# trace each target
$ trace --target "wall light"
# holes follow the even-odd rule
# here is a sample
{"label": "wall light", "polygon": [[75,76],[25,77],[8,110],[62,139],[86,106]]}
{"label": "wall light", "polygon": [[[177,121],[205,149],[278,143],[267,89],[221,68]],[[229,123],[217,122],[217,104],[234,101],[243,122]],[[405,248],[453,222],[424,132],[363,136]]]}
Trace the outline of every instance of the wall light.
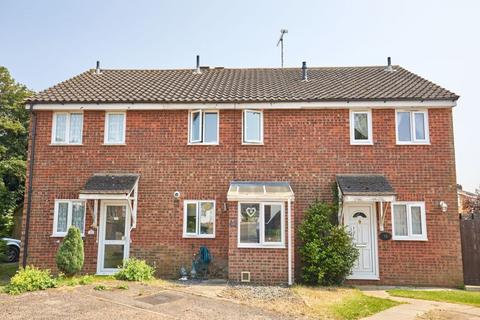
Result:
{"label": "wall light", "polygon": [[447,212],[448,206],[446,202],[444,201],[440,201],[439,204],[440,207],[442,212],[445,213]]}

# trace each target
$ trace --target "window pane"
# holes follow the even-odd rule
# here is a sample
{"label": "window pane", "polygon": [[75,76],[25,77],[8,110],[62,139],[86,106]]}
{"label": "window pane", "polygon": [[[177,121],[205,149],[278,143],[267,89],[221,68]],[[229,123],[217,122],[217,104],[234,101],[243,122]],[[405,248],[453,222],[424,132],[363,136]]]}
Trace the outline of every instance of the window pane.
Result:
{"label": "window pane", "polygon": [[55,126],[55,142],[59,142],[63,143],[66,142],[66,134],[67,118],[67,114],[58,114],[56,115]]}
{"label": "window pane", "polygon": [[123,240],[125,235],[126,211],[126,206],[122,205],[107,205],[106,215],[105,238],[105,240]]}
{"label": "window pane", "polygon": [[412,229],[412,234],[417,235],[422,235],[422,229],[421,212],[421,208],[418,206],[412,206],[411,209]]}
{"label": "window pane", "polygon": [[83,115],[81,114],[71,114],[70,117],[70,123],[69,142],[72,143],[81,143],[82,139],[81,133],[82,135]]}
{"label": "window pane", "polygon": [[196,224],[197,216],[196,211],[197,213],[196,204],[194,203],[188,203],[187,206],[186,228],[186,233],[191,233],[196,234]]}
{"label": "window pane", "polygon": [[394,221],[395,235],[398,236],[406,236],[408,235],[407,222],[407,212],[406,205],[394,205]]}
{"label": "window pane", "polygon": [[80,229],[81,233],[85,232],[84,231],[84,220],[85,214],[84,216],[85,210],[84,203],[82,202],[73,202],[72,205],[72,225]]}
{"label": "window pane", "polygon": [[116,143],[121,143],[125,141],[123,141],[124,133],[124,114],[108,114],[108,131],[107,142]]}
{"label": "window pane", "polygon": [[106,244],[104,250],[104,263],[103,267],[106,268],[112,268],[112,269],[120,267],[123,265],[124,251],[124,245],[116,245]]}
{"label": "window pane", "polygon": [[66,202],[61,202],[57,204],[59,205],[58,206],[57,225],[56,232],[67,232],[67,228],[68,210],[68,203]]}
{"label": "window pane", "polygon": [[217,125],[217,121],[218,113],[205,113],[204,127],[205,133],[205,138],[204,142],[208,143],[212,143],[217,142],[217,129],[218,131]]}
{"label": "window pane", "polygon": [[204,234],[213,235],[214,231],[215,212],[214,207],[214,203],[212,202],[201,202],[200,207],[200,234]]}
{"label": "window pane", "polygon": [[415,138],[418,140],[425,140],[425,114],[423,113],[416,113],[414,114],[415,120]]}
{"label": "window pane", "polygon": [[265,238],[265,242],[282,242],[281,235],[281,209],[282,211],[281,205],[265,205],[264,208]]}
{"label": "window pane", "polygon": [[240,209],[241,218],[240,225],[240,243],[259,243],[260,241],[259,227],[260,205],[258,204],[241,204]]}
{"label": "window pane", "polygon": [[366,113],[354,113],[354,139],[357,140],[367,140],[369,139],[368,126],[368,114]]}
{"label": "window pane", "polygon": [[252,141],[256,142],[261,141],[261,113],[257,112],[245,111],[245,119],[244,136],[244,140],[248,142],[248,141]]}
{"label": "window pane", "polygon": [[399,141],[411,141],[411,132],[410,113],[408,112],[398,112],[397,115],[397,123],[398,137]]}
{"label": "window pane", "polygon": [[191,133],[191,141],[199,141],[201,140],[200,135],[200,126],[201,114],[200,112],[196,112],[191,114],[192,119],[191,122],[191,129],[190,127]]}

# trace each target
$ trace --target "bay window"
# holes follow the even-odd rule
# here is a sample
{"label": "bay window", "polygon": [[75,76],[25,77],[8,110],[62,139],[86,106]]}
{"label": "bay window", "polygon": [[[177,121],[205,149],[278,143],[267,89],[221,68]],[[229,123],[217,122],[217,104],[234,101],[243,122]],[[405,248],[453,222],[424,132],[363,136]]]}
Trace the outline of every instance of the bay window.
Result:
{"label": "bay window", "polygon": [[283,247],[285,242],[284,239],[284,203],[274,203],[266,202],[264,203],[239,203],[239,215],[238,219],[239,223],[238,228],[238,247],[267,247],[271,246],[276,247]]}
{"label": "bay window", "polygon": [[197,110],[189,113],[189,144],[218,144],[218,138],[219,116],[218,111],[209,111]]}
{"label": "bay window", "polygon": [[83,237],[85,226],[85,213],[86,209],[85,202],[81,200],[56,200],[55,202],[54,215],[53,236],[63,237],[67,234],[68,230],[72,226],[78,227]]}
{"label": "bay window", "polygon": [[183,236],[186,237],[215,238],[215,201],[206,201],[186,200],[184,203],[184,219]]}
{"label": "bay window", "polygon": [[82,144],[83,120],[83,113],[55,112],[53,116],[52,139],[52,144]]}
{"label": "bay window", "polygon": [[392,220],[393,240],[427,240],[426,225],[425,204],[422,202],[396,202],[392,204]]}

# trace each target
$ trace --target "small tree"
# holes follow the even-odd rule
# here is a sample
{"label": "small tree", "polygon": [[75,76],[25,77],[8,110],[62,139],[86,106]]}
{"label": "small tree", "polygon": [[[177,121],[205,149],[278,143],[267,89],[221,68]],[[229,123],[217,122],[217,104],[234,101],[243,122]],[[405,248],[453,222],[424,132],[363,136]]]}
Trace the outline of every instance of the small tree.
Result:
{"label": "small tree", "polygon": [[464,199],[462,204],[465,209],[466,209],[468,213],[480,213],[480,189],[477,189],[476,192],[476,197],[466,198]]}
{"label": "small tree", "polygon": [[69,276],[73,275],[77,273],[82,269],[84,261],[84,252],[83,241],[81,237],[81,231],[76,227],[71,226],[68,231],[68,232],[61,245],[56,255],[56,263],[59,270]]}
{"label": "small tree", "polygon": [[303,245],[299,251],[303,260],[302,275],[303,280],[308,284],[337,285],[341,284],[350,273],[353,266],[359,254],[357,249],[353,245],[351,236],[344,226],[339,226],[337,221],[337,211],[336,206],[316,201],[307,209],[303,223],[300,227],[299,232]]}

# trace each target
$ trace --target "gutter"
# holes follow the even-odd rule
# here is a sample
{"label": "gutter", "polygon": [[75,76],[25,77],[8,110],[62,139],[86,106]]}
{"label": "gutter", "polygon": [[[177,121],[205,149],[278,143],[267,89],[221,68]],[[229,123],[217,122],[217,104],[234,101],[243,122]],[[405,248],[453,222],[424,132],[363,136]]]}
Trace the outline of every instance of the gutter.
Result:
{"label": "gutter", "polygon": [[31,141],[30,158],[29,165],[29,169],[27,193],[27,198],[26,219],[25,228],[24,247],[22,263],[23,268],[25,268],[27,264],[28,249],[30,220],[31,214],[32,198],[33,180],[33,176],[35,157],[36,133],[36,117],[35,113],[33,109],[34,104],[30,104],[30,118],[32,122]]}

